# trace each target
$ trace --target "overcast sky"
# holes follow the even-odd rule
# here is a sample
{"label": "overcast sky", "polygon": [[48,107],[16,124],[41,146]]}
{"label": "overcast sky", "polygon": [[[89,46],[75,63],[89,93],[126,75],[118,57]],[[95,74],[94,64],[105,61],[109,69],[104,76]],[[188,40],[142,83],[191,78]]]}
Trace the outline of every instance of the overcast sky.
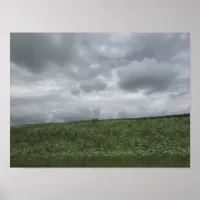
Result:
{"label": "overcast sky", "polygon": [[12,33],[10,40],[10,62],[11,84],[11,125],[15,125],[50,122],[64,122],[97,118],[116,118],[152,116],[185,113],[189,113],[190,109],[190,41],[189,34],[173,34],[169,33],[163,34],[136,34],[131,33],[123,34],[98,34],[94,33],[86,34],[65,33],[60,34],[22,33]]}

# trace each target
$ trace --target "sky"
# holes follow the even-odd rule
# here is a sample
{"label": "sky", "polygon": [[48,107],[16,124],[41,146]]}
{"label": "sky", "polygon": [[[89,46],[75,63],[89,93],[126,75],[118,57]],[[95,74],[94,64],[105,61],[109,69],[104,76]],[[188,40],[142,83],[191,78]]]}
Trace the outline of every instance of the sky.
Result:
{"label": "sky", "polygon": [[187,33],[10,33],[10,80],[11,84],[10,97],[10,126],[37,123],[65,122],[94,119],[93,118],[105,119],[116,118],[131,118],[177,114],[186,113],[190,113],[190,35]]}

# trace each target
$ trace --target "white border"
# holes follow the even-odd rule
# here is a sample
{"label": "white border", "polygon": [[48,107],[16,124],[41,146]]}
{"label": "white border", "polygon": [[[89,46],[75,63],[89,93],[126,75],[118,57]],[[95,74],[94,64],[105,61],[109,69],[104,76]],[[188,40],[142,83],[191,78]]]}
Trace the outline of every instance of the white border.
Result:
{"label": "white border", "polygon": [[[116,200],[120,199],[129,200],[135,199],[140,200],[146,199],[151,200],[186,200],[190,199],[195,200],[200,199],[200,161],[200,147],[199,143],[200,135],[198,127],[199,118],[198,117],[199,110],[197,105],[200,100],[198,93],[200,84],[198,71],[199,67],[199,37],[200,33],[198,25],[200,2],[193,0],[126,0],[121,1],[115,0],[55,0],[31,0],[6,0],[0,7],[0,21],[1,25],[0,42],[0,58],[1,63],[0,84],[0,129],[0,199],[23,200],[30,200],[77,199],[86,200],[111,199]],[[125,31],[140,32],[191,32],[191,38],[191,128],[191,169],[162,169],[156,168],[152,169],[144,168],[114,169],[103,169],[105,168],[94,169],[9,169],[9,134],[10,102],[9,97],[10,83],[9,32],[25,32],[31,32],[111,32]]]}

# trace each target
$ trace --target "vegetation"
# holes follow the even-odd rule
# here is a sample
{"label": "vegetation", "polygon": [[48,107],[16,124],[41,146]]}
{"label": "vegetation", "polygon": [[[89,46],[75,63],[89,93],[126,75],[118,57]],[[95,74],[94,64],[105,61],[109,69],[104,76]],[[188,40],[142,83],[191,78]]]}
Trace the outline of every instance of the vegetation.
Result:
{"label": "vegetation", "polygon": [[101,120],[95,119],[88,121],[65,123],[40,124],[11,127],[11,136],[10,141],[11,147],[10,152],[10,166],[13,167],[190,167],[190,115],[183,115],[181,116],[172,116],[152,118],[131,119]]}

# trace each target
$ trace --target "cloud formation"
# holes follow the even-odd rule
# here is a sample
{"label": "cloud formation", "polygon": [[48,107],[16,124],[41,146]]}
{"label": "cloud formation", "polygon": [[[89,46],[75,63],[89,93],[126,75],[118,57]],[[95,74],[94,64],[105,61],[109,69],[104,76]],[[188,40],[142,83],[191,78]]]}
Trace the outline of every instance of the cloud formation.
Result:
{"label": "cloud formation", "polygon": [[187,33],[129,33],[125,34],[115,33],[56,33],[11,33],[10,38],[10,62],[11,84],[11,125],[17,125],[34,123],[55,122],[64,122],[97,118],[103,119],[165,115],[170,114],[188,113],[190,109],[190,35]]}

